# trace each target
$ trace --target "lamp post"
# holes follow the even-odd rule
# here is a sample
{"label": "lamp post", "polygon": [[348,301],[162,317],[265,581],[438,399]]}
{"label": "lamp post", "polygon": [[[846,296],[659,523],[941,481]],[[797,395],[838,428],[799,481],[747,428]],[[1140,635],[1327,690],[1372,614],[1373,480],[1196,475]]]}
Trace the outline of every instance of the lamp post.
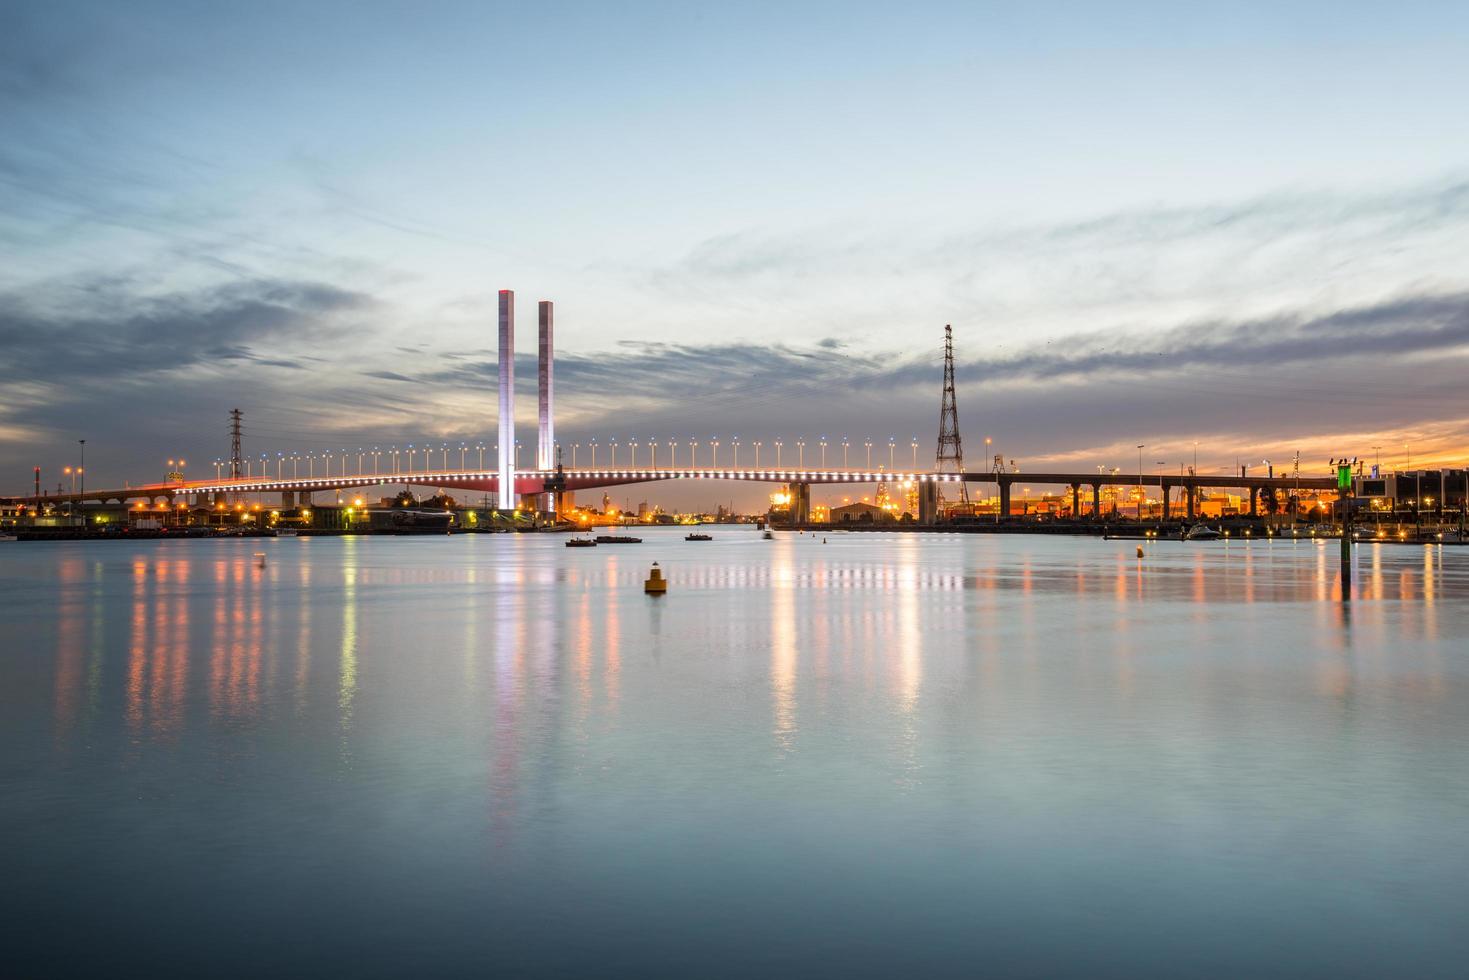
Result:
{"label": "lamp post", "polygon": [[696,453],[698,442],[693,439],[689,439],[690,455],[690,469],[697,469]]}
{"label": "lamp post", "polygon": [[718,469],[717,458],[717,452],[719,445],[719,440],[715,438],[710,439],[711,449],[711,469]]}
{"label": "lamp post", "polygon": [[784,443],[779,439],[774,441],[777,454],[777,469],[781,469],[781,449]]}
{"label": "lamp post", "polygon": [[827,441],[825,436],[821,436],[819,441],[820,449],[820,466],[822,470],[826,470],[826,455]]}
{"label": "lamp post", "polygon": [[677,464],[676,450],[677,448],[677,440],[673,439],[667,440],[669,468],[676,468]]}
{"label": "lamp post", "polygon": [[843,469],[849,469],[848,459],[849,441],[847,437],[843,437],[841,441],[843,457]]}
{"label": "lamp post", "polygon": [[[85,496],[85,439],[79,439],[79,461],[77,473],[80,482],[81,490],[81,494]],[[85,512],[83,507],[83,520],[85,524]]]}
{"label": "lamp post", "polygon": [[889,455],[889,462],[888,471],[891,472],[895,469],[895,439],[890,437],[888,441]]}
{"label": "lamp post", "polygon": [[796,442],[798,450],[798,469],[804,469],[804,447],[805,443],[803,437],[799,437]]}
{"label": "lamp post", "polygon": [[738,470],[739,466],[739,458],[740,438],[736,435],[732,441],[734,458],[733,459],[733,464],[735,469]]}
{"label": "lamp post", "polygon": [[870,472],[872,468],[871,459],[872,442],[870,438],[863,441],[866,451],[866,469]]}
{"label": "lamp post", "polygon": [[759,460],[759,455],[762,442],[758,440],[753,442],[755,457],[755,462],[754,460],[755,469],[758,470],[760,465]]}
{"label": "lamp post", "polygon": [[915,472],[918,468],[917,459],[918,446],[919,444],[916,436],[911,438],[912,458],[912,467]]}
{"label": "lamp post", "polygon": [[649,438],[648,443],[650,452],[651,468],[657,470],[656,453],[658,443],[656,439]]}

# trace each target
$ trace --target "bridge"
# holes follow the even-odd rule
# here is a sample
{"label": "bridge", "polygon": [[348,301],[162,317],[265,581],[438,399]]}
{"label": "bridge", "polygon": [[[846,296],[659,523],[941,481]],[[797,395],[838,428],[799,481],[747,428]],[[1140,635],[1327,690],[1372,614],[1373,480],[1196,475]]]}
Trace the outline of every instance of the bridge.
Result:
{"label": "bridge", "polygon": [[[1206,489],[1239,489],[1248,492],[1250,513],[1257,515],[1261,494],[1292,490],[1335,491],[1335,477],[1206,475],[985,471],[954,473],[909,470],[649,468],[645,469],[552,470],[540,469],[514,471],[514,495],[521,497],[677,480],[715,480],[777,484],[791,487],[793,519],[803,523],[809,511],[811,486],[914,482],[919,486],[920,521],[934,520],[941,488],[962,483],[995,486],[999,499],[999,512],[1008,515],[1014,485],[1068,487],[1074,515],[1082,513],[1082,488],[1087,488],[1094,515],[1102,511],[1101,496],[1103,487],[1156,487],[1162,489],[1162,519],[1171,519],[1173,490],[1183,490],[1184,515],[1191,519],[1196,516],[1198,493]],[[45,503],[167,501],[193,496],[199,501],[224,499],[239,494],[279,495],[283,505],[290,506],[316,492],[339,492],[391,486],[417,486],[499,494],[499,473],[482,469],[428,469],[403,472],[344,474],[330,477],[234,478],[174,481],[46,496]],[[33,498],[11,498],[12,502],[27,503]]]}
{"label": "bridge", "polygon": [[[1184,490],[1186,516],[1194,518],[1199,490],[1207,488],[1238,488],[1249,492],[1250,514],[1257,514],[1260,494],[1284,490],[1335,490],[1334,477],[1264,476],[1100,472],[1094,473],[1043,472],[1023,473],[998,467],[989,471],[965,471],[962,466],[954,401],[952,331],[945,327],[944,393],[938,457],[933,471],[898,470],[890,456],[888,468],[871,469],[870,451],[866,468],[855,469],[843,468],[780,467],[777,439],[777,468],[658,468],[576,468],[564,470],[559,466],[561,444],[555,436],[553,391],[554,311],[549,300],[538,303],[538,437],[535,469],[518,469],[515,464],[514,292],[499,291],[498,440],[493,469],[485,468],[482,452],[476,468],[469,468],[449,469],[447,447],[442,469],[415,469],[410,445],[408,471],[400,470],[395,450],[391,473],[377,473],[381,453],[358,452],[359,472],[371,456],[374,472],[284,477],[282,455],[277,453],[277,477],[271,480],[266,460],[255,476],[241,453],[241,411],[230,411],[232,443],[226,478],[217,471],[215,480],[186,480],[176,471],[164,482],[41,496],[39,467],[36,471],[36,494],[3,499],[9,505],[36,506],[86,502],[169,501],[193,496],[196,503],[219,503],[244,494],[276,494],[287,508],[317,492],[341,492],[388,486],[421,486],[495,494],[499,511],[514,509],[517,501],[534,496],[543,506],[554,495],[559,513],[564,492],[676,480],[717,480],[780,484],[790,487],[792,520],[806,522],[812,485],[917,484],[920,522],[931,523],[939,518],[942,487],[959,483],[994,484],[999,495],[999,513],[1008,515],[1014,484],[1069,487],[1074,515],[1080,515],[1082,487],[1089,488],[1093,514],[1100,514],[1103,486],[1162,487],[1164,517],[1170,516],[1172,490]],[[341,467],[345,471],[349,455],[343,452]]]}

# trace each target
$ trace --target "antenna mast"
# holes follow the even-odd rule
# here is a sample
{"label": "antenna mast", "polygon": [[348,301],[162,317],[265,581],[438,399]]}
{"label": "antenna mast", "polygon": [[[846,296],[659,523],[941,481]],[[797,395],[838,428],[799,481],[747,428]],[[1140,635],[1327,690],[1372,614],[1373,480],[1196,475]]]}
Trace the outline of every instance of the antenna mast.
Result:
{"label": "antenna mast", "polygon": [[[937,446],[935,471],[940,473],[951,472],[962,474],[964,472],[961,440],[958,427],[955,389],[952,332],[952,325],[946,325],[945,333],[943,392],[942,397],[939,434]],[[959,502],[968,504],[967,484],[961,480]]]}

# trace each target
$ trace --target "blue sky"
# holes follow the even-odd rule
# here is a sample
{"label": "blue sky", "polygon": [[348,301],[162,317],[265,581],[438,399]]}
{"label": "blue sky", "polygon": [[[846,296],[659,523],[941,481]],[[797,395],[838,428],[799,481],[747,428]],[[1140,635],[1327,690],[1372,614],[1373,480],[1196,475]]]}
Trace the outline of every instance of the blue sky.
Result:
{"label": "blue sky", "polygon": [[0,464],[18,486],[34,464],[54,473],[84,436],[97,479],[148,479],[166,456],[219,457],[227,408],[244,408],[253,452],[493,437],[494,291],[518,290],[521,351],[532,352],[535,299],[557,301],[564,438],[899,438],[933,451],[942,324],[954,323],[960,351],[960,422],[971,445],[989,435],[1023,462],[1116,463],[1140,440],[1173,464],[1199,439],[1212,467],[1300,450],[1311,459],[1409,441],[1420,455],[1464,456],[1469,237],[1469,11],[1462,4],[994,5],[646,5],[7,3],[0,24],[0,328],[12,362],[0,370]]}

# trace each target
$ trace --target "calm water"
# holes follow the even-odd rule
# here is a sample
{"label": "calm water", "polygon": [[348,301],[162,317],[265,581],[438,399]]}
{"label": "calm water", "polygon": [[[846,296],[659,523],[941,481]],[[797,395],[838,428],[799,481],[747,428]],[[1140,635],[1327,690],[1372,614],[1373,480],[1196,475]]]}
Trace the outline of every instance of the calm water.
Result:
{"label": "calm water", "polygon": [[[8,975],[373,976],[453,975],[1463,976],[1469,944],[1469,549],[1363,547],[1351,609],[1335,600],[1335,543],[1159,544],[1139,563],[1132,543],[1024,537],[790,536],[764,543],[752,529],[720,529],[707,545],[655,530],[641,546],[570,550],[550,535],[0,545],[0,897]],[[657,558],[673,583],[667,598],[644,597],[640,581]]]}

